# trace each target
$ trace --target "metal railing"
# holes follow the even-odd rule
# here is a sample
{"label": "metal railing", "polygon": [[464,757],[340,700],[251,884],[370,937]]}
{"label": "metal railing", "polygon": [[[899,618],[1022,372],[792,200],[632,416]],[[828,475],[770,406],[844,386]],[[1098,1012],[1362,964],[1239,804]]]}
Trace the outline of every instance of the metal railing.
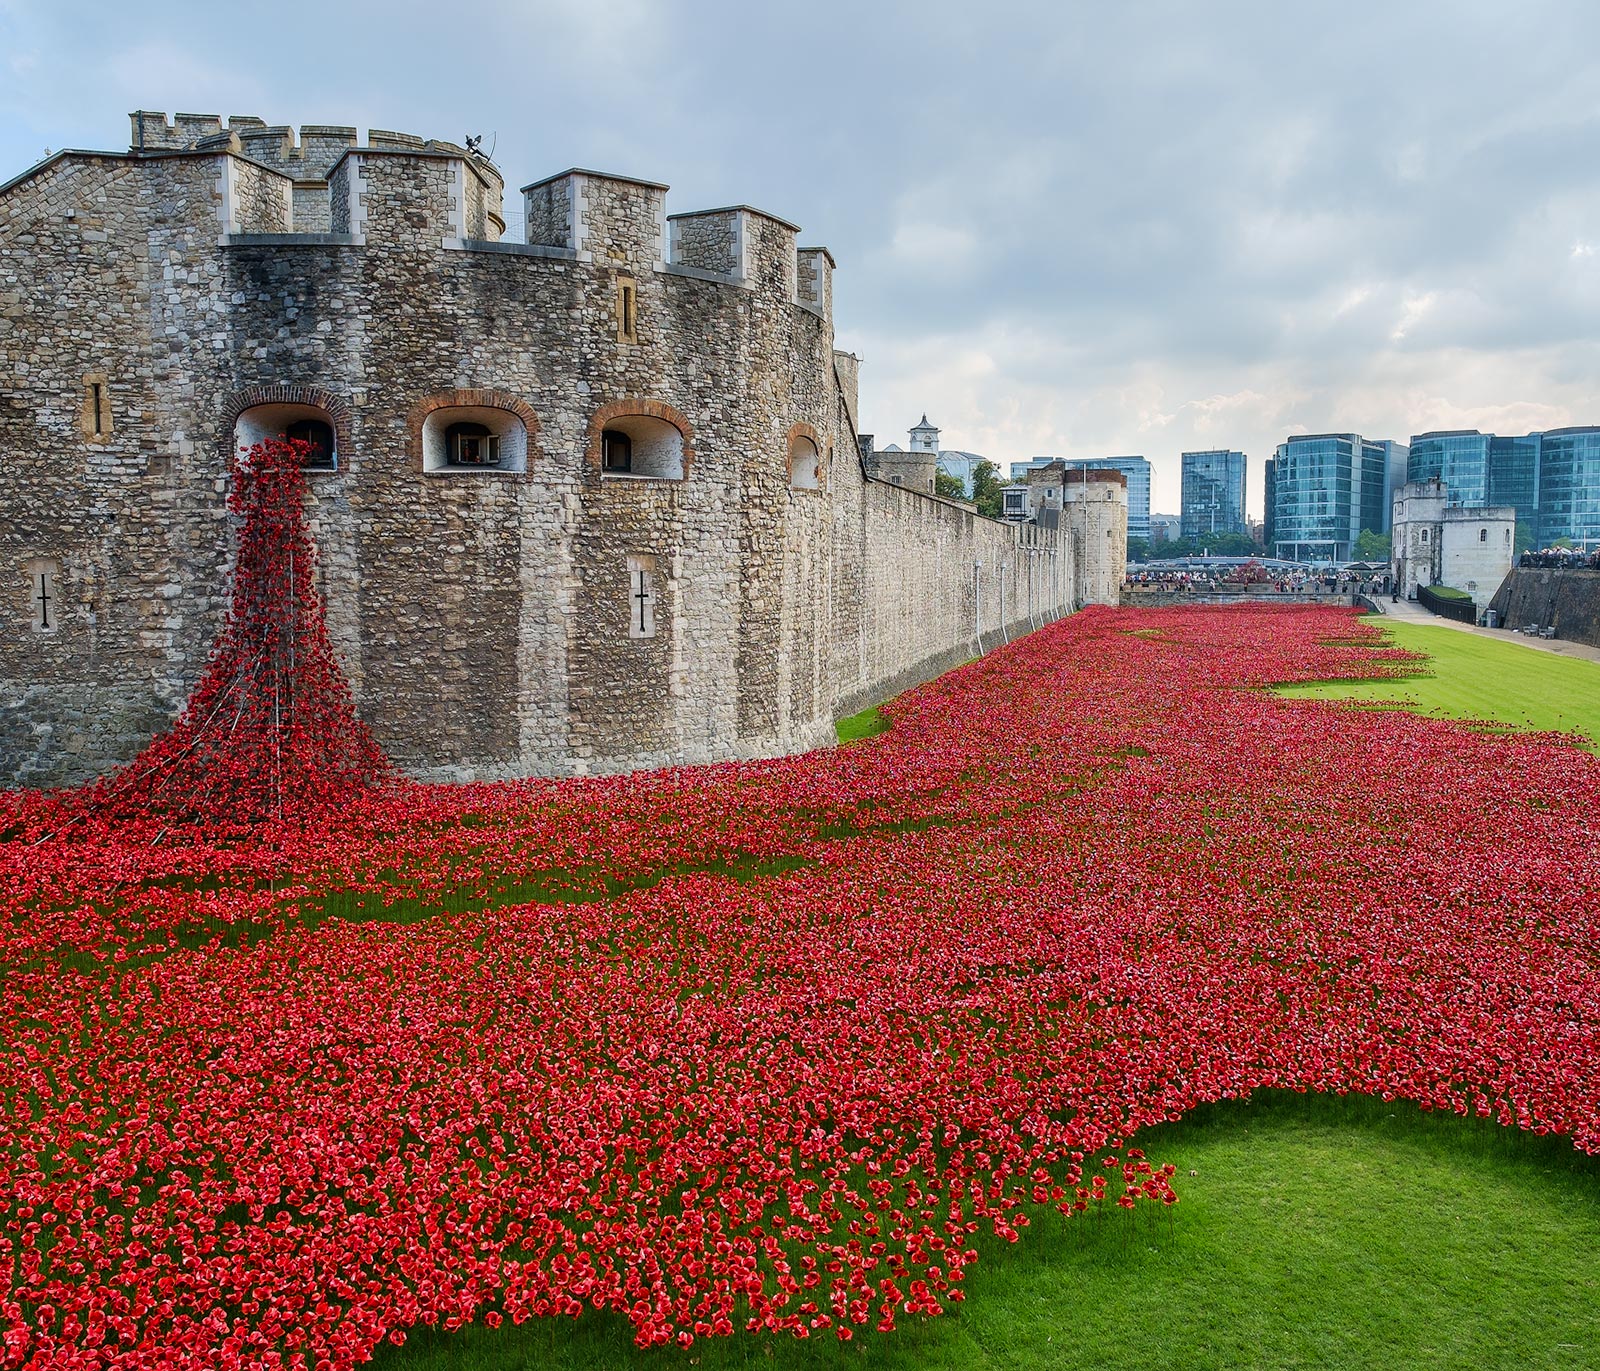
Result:
{"label": "metal railing", "polygon": [[1476,625],[1478,618],[1478,612],[1475,602],[1469,598],[1461,599],[1438,594],[1429,587],[1418,586],[1418,601],[1433,614],[1458,622]]}

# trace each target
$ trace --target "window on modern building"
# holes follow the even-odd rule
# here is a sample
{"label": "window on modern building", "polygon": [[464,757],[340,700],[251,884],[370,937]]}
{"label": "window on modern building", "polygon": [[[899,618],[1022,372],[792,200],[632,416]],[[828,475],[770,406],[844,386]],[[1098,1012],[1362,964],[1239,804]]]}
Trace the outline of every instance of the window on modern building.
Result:
{"label": "window on modern building", "polygon": [[788,458],[790,488],[815,491],[821,485],[821,458],[816,444],[803,434],[795,436],[791,443]]}
{"label": "window on modern building", "polygon": [[242,453],[267,440],[303,441],[311,446],[302,456],[302,464],[308,471],[334,471],[338,465],[337,443],[331,415],[317,406],[302,404],[264,404],[247,408],[236,417],[234,428],[236,448]]}
{"label": "window on modern building", "polygon": [[637,343],[637,288],[635,278],[620,274],[617,279],[617,289],[616,310],[619,342]]}
{"label": "window on modern building", "polygon": [[317,419],[302,419],[289,423],[283,435],[292,443],[302,443],[306,445],[301,454],[301,466],[311,470],[332,470],[335,466],[334,450],[335,446],[334,431],[330,423]]}
{"label": "window on modern building", "polygon": [[521,473],[527,470],[528,432],[522,416],[512,410],[481,406],[446,406],[430,411],[423,421],[421,434],[422,464],[424,472],[475,473]]}
{"label": "window on modern building", "polygon": [[602,475],[623,478],[643,478],[663,480],[680,480],[684,478],[685,446],[684,434],[672,423],[650,415],[633,414],[613,417],[601,432],[600,461]]}

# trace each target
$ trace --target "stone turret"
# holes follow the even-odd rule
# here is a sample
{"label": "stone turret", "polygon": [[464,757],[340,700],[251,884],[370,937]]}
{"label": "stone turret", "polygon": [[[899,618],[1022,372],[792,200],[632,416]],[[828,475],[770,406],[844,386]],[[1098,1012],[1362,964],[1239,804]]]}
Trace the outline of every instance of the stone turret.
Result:
{"label": "stone turret", "polygon": [[1127,562],[1128,514],[1127,479],[1123,473],[1111,470],[1067,470],[1061,470],[1064,523],[1076,546],[1076,604],[1118,605]]}

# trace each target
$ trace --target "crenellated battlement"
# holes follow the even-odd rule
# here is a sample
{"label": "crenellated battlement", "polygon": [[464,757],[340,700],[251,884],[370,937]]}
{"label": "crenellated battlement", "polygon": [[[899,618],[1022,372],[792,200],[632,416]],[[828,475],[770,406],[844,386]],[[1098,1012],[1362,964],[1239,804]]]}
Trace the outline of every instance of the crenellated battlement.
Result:
{"label": "crenellated battlement", "polygon": [[522,188],[526,240],[529,245],[570,251],[579,261],[609,263],[638,270],[654,269],[724,281],[741,287],[768,289],[821,314],[830,312],[832,259],[826,248],[797,248],[798,225],[746,204],[666,214],[666,184],[574,167]]}
{"label": "crenellated battlement", "polygon": [[489,250],[530,257],[564,257],[630,274],[656,272],[711,281],[789,301],[824,318],[831,318],[834,259],[825,247],[799,247],[797,225],[746,203],[667,214],[667,184],[576,167],[522,187],[525,244],[504,243],[504,179],[492,162],[458,143],[392,130],[335,125],[273,125],[256,116],[138,110],[130,114],[131,144],[125,158],[134,162],[216,158],[215,182],[219,245],[292,246],[311,241],[404,250]]}
{"label": "crenellated battlement", "polygon": [[178,113],[169,120],[163,112],[135,111],[130,116],[132,139],[130,151],[136,155],[163,152],[226,149],[231,138],[237,142],[237,153],[296,180],[323,181],[344,154],[356,148],[470,158],[480,173],[503,183],[503,179],[490,161],[456,143],[388,130],[370,129],[364,145],[355,126],[313,125],[269,125],[257,116]]}

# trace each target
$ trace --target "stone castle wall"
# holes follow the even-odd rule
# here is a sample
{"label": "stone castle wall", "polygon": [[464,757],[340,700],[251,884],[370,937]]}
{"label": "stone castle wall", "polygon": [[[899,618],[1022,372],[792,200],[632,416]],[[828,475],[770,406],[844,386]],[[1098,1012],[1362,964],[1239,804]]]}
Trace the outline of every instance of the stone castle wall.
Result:
{"label": "stone castle wall", "polygon": [[[983,521],[962,507],[866,477],[831,337],[832,257],[796,247],[794,226],[744,207],[692,217],[695,263],[669,261],[663,185],[575,171],[528,190],[530,245],[499,243],[499,175],[458,149],[401,135],[270,129],[258,121],[137,115],[133,155],[62,154],[0,193],[0,377],[0,510],[0,571],[13,587],[0,626],[0,784],[80,781],[132,755],[186,699],[222,622],[232,535],[224,510],[230,460],[249,425],[314,414],[336,433],[336,469],[310,475],[309,511],[331,631],[363,714],[395,760],[421,776],[478,777],[585,772],[795,751],[829,739],[834,716],[973,654],[976,633],[1012,635],[1071,606],[1072,588],[1070,536]],[[602,471],[601,433],[617,425],[679,450],[681,471],[667,477]],[[490,419],[510,460],[499,470],[441,466],[443,422]],[[821,455],[816,489],[793,485],[789,457],[801,441]],[[641,573],[653,599],[653,634],[633,631]],[[35,623],[41,584],[55,616],[46,632]]]}
{"label": "stone castle wall", "polygon": [[840,715],[851,713],[939,673],[1067,612],[1073,605],[1074,553],[1072,541],[1033,526],[1015,527],[979,517],[967,506],[862,476],[858,463],[849,475],[853,498],[841,501],[836,516],[835,608],[831,665]]}
{"label": "stone castle wall", "polygon": [[1514,568],[1508,573],[1488,606],[1497,612],[1501,626],[1519,629],[1530,624],[1554,628],[1559,638],[1600,647],[1600,572],[1549,568]]}

